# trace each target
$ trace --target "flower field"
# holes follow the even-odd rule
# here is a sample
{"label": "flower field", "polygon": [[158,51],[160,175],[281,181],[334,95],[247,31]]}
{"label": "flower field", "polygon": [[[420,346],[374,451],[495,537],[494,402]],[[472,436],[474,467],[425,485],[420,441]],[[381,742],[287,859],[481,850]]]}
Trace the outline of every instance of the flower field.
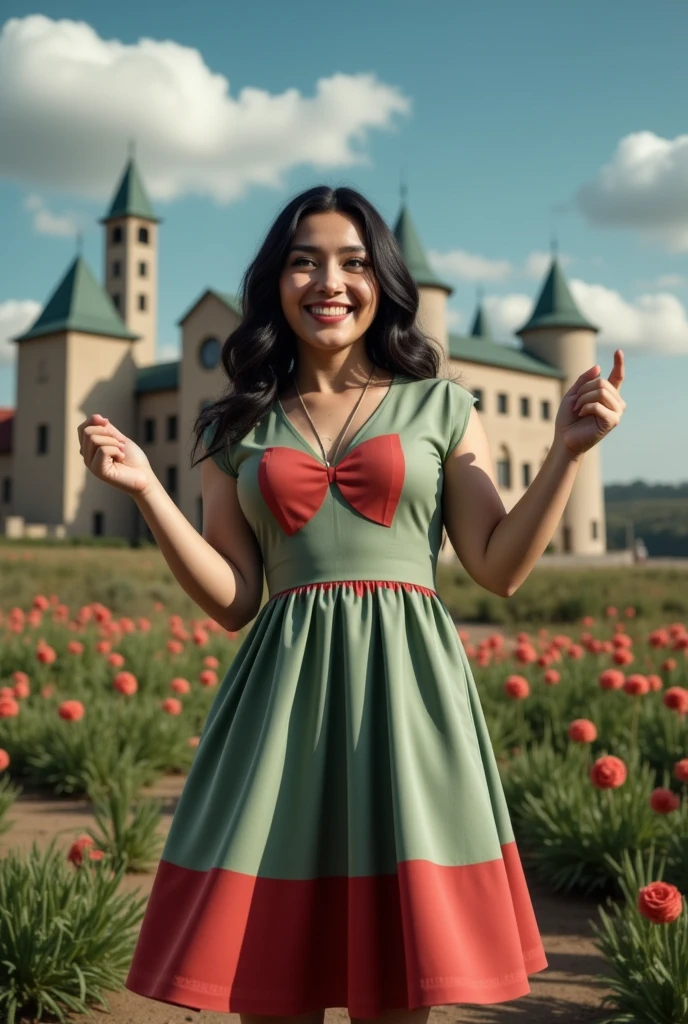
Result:
{"label": "flower field", "polygon": [[[64,1019],[110,1001],[121,988],[169,817],[151,791],[176,777],[183,784],[215,693],[242,639],[200,614],[181,614],[182,601],[150,600],[159,554],[148,552],[129,563],[128,585],[108,603],[86,580],[99,560],[120,558],[119,553],[35,552],[28,561],[10,547],[0,550],[0,570],[8,570],[0,587],[0,935],[0,1021]],[[688,1023],[688,616],[649,615],[631,595],[637,579],[620,587],[616,603],[605,602],[572,622],[533,624],[513,631],[458,629],[480,693],[524,865],[537,890],[565,909],[586,906],[601,971],[599,1000],[577,1016],[539,1016],[530,997],[511,1006],[461,1008],[461,1021],[506,1021],[517,1004],[529,1022],[562,1019],[656,1024]],[[32,798],[63,808],[89,806],[82,827],[22,850],[11,848],[10,837],[23,807]],[[151,1012],[140,1020],[197,1020],[189,1011],[137,1002]],[[682,599],[672,580],[664,604]],[[530,983],[547,984],[547,970]]]}

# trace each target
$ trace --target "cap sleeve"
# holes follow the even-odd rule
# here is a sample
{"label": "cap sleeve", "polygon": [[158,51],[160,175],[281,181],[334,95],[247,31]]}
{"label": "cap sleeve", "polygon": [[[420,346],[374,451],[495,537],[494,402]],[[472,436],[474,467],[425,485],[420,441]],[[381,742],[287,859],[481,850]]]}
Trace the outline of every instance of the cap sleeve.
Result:
{"label": "cap sleeve", "polygon": [[448,438],[444,458],[445,460],[462,439],[469,421],[471,411],[478,398],[461,385],[447,379],[449,412],[448,420],[449,424]]}
{"label": "cap sleeve", "polygon": [[[221,449],[210,456],[216,464],[227,474],[236,479],[239,476],[233,464],[232,457],[232,445],[226,445]],[[203,442],[207,451],[212,446],[215,433],[216,423],[211,423],[204,430],[202,436]]]}

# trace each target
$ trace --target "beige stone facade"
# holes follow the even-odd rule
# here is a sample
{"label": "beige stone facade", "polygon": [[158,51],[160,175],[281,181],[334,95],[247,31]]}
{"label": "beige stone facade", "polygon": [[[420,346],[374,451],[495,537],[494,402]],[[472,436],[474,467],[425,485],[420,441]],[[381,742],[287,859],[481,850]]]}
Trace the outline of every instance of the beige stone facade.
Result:
{"label": "beige stone facade", "polygon": [[[152,536],[131,498],[97,480],[86,469],[79,448],[76,426],[95,411],[107,416],[146,451],[153,469],[191,524],[202,530],[200,467],[190,468],[193,422],[203,403],[214,398],[225,386],[217,355],[222,342],[240,321],[236,303],[230,295],[208,288],[181,317],[181,358],[175,363],[155,364],[159,220],[146,212],[144,200],[132,201],[133,190],[104,219],[104,285],[98,287],[109,312],[92,293],[86,317],[73,314],[74,305],[88,306],[83,294],[89,282],[72,286],[72,309],[59,309],[58,288],[43,310],[57,309],[57,319],[44,318],[17,340],[16,408],[0,410],[0,531],[9,536],[121,536],[131,541]],[[479,331],[463,338],[447,334],[447,288],[421,285],[420,324],[443,347],[450,373],[458,370],[469,389],[479,396],[478,410],[490,443],[500,494],[507,511],[518,501],[540,468],[552,439],[555,416],[562,396],[578,375],[596,361],[594,326],[576,326],[576,317],[549,316],[554,325],[521,330],[522,351],[498,345]],[[598,556],[606,552],[604,506],[598,447],[587,453],[553,541],[554,551]],[[443,558],[455,557],[446,543]],[[89,276],[82,263],[74,273]]]}

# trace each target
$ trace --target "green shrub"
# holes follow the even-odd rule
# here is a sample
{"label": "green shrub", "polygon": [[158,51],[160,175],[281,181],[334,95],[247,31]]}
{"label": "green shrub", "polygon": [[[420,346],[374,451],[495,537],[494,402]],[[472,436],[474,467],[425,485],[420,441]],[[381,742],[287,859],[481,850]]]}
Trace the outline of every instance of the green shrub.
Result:
{"label": "green shrub", "polygon": [[598,908],[600,923],[591,921],[597,947],[613,969],[613,977],[599,976],[612,991],[603,998],[602,1007],[613,1007],[614,1013],[599,1024],[684,1024],[688,1019],[688,916],[684,902],[682,914],[674,921],[664,924],[656,924],[646,919],[638,908],[638,891],[653,881],[663,880],[664,863],[654,868],[655,848],[651,847],[644,856],[638,851],[633,859],[626,850],[619,861],[608,857],[610,868],[615,871],[625,902]]}
{"label": "green shrub", "polygon": [[129,873],[150,871],[159,857],[163,840],[157,829],[161,820],[161,802],[151,798],[134,799],[138,790],[138,776],[132,763],[124,761],[120,766],[119,773],[108,780],[106,787],[98,777],[90,777],[88,781],[88,793],[93,805],[97,828],[85,830],[93,838],[97,848],[103,851],[114,870],[123,870]]}
{"label": "green shrub", "polygon": [[147,898],[130,893],[117,893],[122,874],[112,872],[104,861],[92,862],[87,859],[77,868],[67,861],[64,851],[57,848],[55,838],[44,852],[40,852],[35,842],[27,856],[11,850],[0,863],[0,1019],[7,1024],[15,1024],[21,1015],[40,1021],[49,1014],[64,1022],[69,1012],[87,1013],[89,1004],[97,1003],[109,1010],[103,992],[121,988],[132,957],[137,932]]}
{"label": "green shrub", "polygon": [[628,777],[620,788],[599,790],[591,782],[587,773],[559,772],[543,787],[540,795],[525,792],[519,814],[521,840],[530,853],[537,871],[544,880],[558,890],[576,890],[586,894],[612,892],[618,883],[616,873],[610,870],[607,854],[613,857],[623,850],[631,852],[646,850],[654,843],[666,851],[671,825],[668,815],[659,815],[650,806],[650,796],[656,784],[654,772],[648,764],[639,765],[637,757],[628,764]]}
{"label": "green shrub", "polygon": [[0,835],[5,833],[12,827],[13,822],[7,818],[7,813],[15,801],[21,791],[21,787],[15,786],[11,781],[9,776],[3,775],[0,779]]}

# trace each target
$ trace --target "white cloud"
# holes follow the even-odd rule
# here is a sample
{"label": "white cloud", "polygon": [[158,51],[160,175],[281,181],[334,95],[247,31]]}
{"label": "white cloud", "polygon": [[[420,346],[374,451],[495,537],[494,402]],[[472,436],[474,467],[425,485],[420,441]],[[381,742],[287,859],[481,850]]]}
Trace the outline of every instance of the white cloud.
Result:
{"label": "white cloud", "polygon": [[578,189],[575,198],[578,209],[588,221],[600,227],[634,229],[674,251],[688,251],[688,135],[680,135],[672,139],[662,138],[650,131],[638,131],[620,140],[610,161],[600,169],[593,179]]}
{"label": "white cloud", "polygon": [[86,224],[83,217],[75,213],[56,215],[48,210],[43,199],[34,193],[26,198],[24,204],[25,208],[34,214],[33,225],[35,233],[56,236],[75,236],[86,229]]}
{"label": "white cloud", "polygon": [[[600,345],[616,347],[659,355],[688,354],[688,317],[686,309],[675,295],[664,292],[644,293],[629,301],[615,291],[604,286],[575,279],[569,282],[572,294],[581,312],[600,329],[597,340]],[[533,309],[533,298],[522,294],[505,295],[485,298],[485,306],[496,338],[502,338],[524,325]]]}
{"label": "white cloud", "polygon": [[452,279],[473,281],[502,280],[511,276],[512,270],[511,264],[505,260],[494,260],[461,250],[453,250],[443,253],[433,250],[428,253],[428,257],[433,267],[438,274],[443,274]]}
{"label": "white cloud", "polygon": [[158,345],[156,352],[156,362],[170,362],[178,360],[181,358],[181,349],[179,344],[166,344],[164,345]]}
{"label": "white cloud", "polygon": [[319,169],[369,164],[364,147],[370,129],[394,129],[394,114],[408,115],[412,103],[398,89],[379,81],[373,73],[336,74],[316,80],[313,96],[304,96],[294,87],[277,94],[249,85],[232,97],[228,79],[207,67],[199,50],[171,41],[143,38],[130,46],[115,39],[103,39],[86,23],[35,15],[7,20],[0,31],[0,138],[0,176],[102,200],[112,191],[112,167],[121,167],[129,139],[136,139],[136,151],[151,199],[169,201],[186,194],[205,195],[222,204],[241,198],[251,186],[282,187],[288,171],[304,165]]}
{"label": "white cloud", "polygon": [[31,326],[38,316],[43,308],[41,304],[32,300],[9,300],[0,303],[0,366],[14,364],[16,356],[17,343],[8,340],[21,334]]}
{"label": "white cloud", "polygon": [[[436,250],[430,250],[427,255],[435,272],[452,280],[477,282],[494,281],[502,281],[514,278],[526,277],[531,279],[542,280],[550,269],[552,254],[544,251],[534,251],[527,255],[521,265],[515,265],[505,259],[493,259],[458,249],[442,253]],[[566,254],[559,254],[558,259],[561,266],[565,266],[573,262],[573,258]]]}

